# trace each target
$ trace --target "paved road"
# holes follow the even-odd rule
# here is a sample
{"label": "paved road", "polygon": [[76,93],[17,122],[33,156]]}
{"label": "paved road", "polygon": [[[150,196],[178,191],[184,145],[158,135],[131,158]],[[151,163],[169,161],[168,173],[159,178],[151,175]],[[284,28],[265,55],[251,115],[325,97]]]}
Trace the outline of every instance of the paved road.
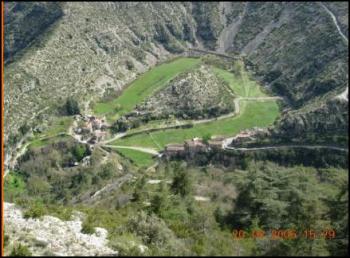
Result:
{"label": "paved road", "polygon": [[239,97],[234,99],[235,107],[235,111],[218,117],[206,119],[196,120],[192,120],[183,122],[179,122],[156,128],[148,128],[137,131],[136,131],[129,133],[126,132],[117,134],[113,137],[112,138],[105,141],[101,142],[102,145],[105,145],[116,140],[124,137],[130,134],[137,133],[144,133],[150,131],[154,131],[172,129],[178,126],[180,126],[192,124],[199,124],[212,122],[221,120],[229,118],[235,116],[240,113],[240,107],[239,102],[242,101],[268,101],[282,99],[284,98],[278,96],[274,96],[272,97]]}
{"label": "paved road", "polygon": [[230,150],[249,151],[261,150],[274,149],[293,148],[297,148],[316,149],[329,149],[341,151],[348,152],[348,149],[346,148],[339,147],[335,146],[319,145],[281,145],[279,146],[274,146],[254,147],[243,148],[237,147],[232,147],[226,146],[225,149]]}

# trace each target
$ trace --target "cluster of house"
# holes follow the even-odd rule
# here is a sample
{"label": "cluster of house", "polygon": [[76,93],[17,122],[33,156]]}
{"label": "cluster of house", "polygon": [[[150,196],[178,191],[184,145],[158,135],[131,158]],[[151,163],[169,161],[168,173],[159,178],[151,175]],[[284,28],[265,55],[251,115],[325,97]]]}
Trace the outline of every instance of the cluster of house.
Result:
{"label": "cluster of house", "polygon": [[224,142],[225,138],[223,137],[214,137],[216,138],[212,138],[206,142],[205,142],[200,138],[194,138],[190,140],[186,140],[183,144],[168,144],[165,148],[164,153],[166,157],[181,156],[187,154],[193,154],[199,152],[204,152],[213,149],[223,149],[224,147]]}
{"label": "cluster of house", "polygon": [[267,133],[267,129],[263,128],[254,127],[254,128],[241,131],[241,132],[234,137],[232,139],[232,144],[230,145],[240,145],[247,142],[256,140],[259,136],[263,136],[262,135]]}
{"label": "cluster of house", "polygon": [[75,120],[81,125],[75,128],[74,129],[74,133],[80,135],[84,138],[85,138],[88,143],[93,144],[94,144],[102,140],[106,137],[108,125],[105,120],[105,119],[98,118],[94,116],[88,115],[75,115]]}
{"label": "cluster of house", "polygon": [[205,142],[200,138],[194,138],[190,140],[186,140],[183,144],[168,144],[165,148],[164,153],[166,157],[171,157],[188,155],[192,155],[199,152],[204,152],[212,150],[216,150],[225,149],[225,146],[227,139],[231,139],[235,143],[241,143],[256,139],[253,137],[260,133],[263,133],[267,130],[259,128],[254,128],[249,130],[242,131],[234,137],[232,138],[229,138],[221,136],[212,137],[212,138]]}

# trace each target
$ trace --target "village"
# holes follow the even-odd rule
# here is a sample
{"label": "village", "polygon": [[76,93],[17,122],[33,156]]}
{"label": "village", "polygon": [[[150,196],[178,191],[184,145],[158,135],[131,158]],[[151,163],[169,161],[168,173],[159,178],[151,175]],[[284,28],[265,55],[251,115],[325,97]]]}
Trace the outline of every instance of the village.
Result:
{"label": "village", "polygon": [[222,136],[214,136],[210,137],[210,139],[206,141],[201,138],[196,137],[192,139],[186,141],[182,144],[169,144],[165,146],[164,152],[164,156],[168,158],[185,156],[188,155],[192,157],[199,152],[206,152],[214,150],[222,150],[226,149],[230,145],[238,145],[247,142],[255,140],[257,135],[266,133],[266,129],[259,128],[255,126],[254,128],[241,131],[241,132],[234,137],[229,138]]}
{"label": "village", "polygon": [[77,114],[74,118],[73,128],[74,138],[83,143],[86,143],[90,145],[90,148],[93,148],[93,144],[94,145],[106,138],[109,125],[104,118],[100,118],[90,115],[83,115]]}
{"label": "village", "polygon": [[[168,159],[179,157],[186,157],[184,156],[193,157],[197,153],[229,149],[233,146],[238,146],[248,142],[256,140],[256,137],[262,134],[266,133],[266,129],[256,127],[244,130],[233,137],[221,136],[211,136],[207,139],[196,137],[186,140],[181,144],[178,143],[166,145],[161,155],[162,156]],[[73,137],[77,140],[82,143],[88,144],[91,151],[99,143],[106,140],[110,126],[106,121],[105,117],[101,118],[88,114],[84,115],[79,114],[74,117],[73,126],[71,132]]]}

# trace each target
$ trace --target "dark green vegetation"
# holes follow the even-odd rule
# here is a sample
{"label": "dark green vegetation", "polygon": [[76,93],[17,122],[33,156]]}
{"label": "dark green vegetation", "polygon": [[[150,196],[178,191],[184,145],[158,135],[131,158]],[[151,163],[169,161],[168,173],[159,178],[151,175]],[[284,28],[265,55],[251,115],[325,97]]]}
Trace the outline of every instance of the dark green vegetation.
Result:
{"label": "dark green vegetation", "polygon": [[[82,168],[76,170],[75,166],[77,162],[81,162],[83,158],[90,155],[91,153],[87,146],[75,142],[71,139],[62,139],[58,138],[55,142],[49,143],[44,146],[32,146],[21,159],[18,171],[13,171],[10,176],[6,179],[6,199],[13,202],[22,194],[35,197],[35,199],[43,200],[48,202],[54,200],[57,202],[66,202],[71,199],[73,192],[78,193],[80,189],[76,188],[77,184],[83,187],[82,182],[91,183],[91,178],[87,179],[88,173],[84,173]],[[34,202],[35,206],[30,210],[28,214],[33,214],[34,217],[42,212],[42,208],[40,203]]]}
{"label": "dark green vegetation", "polygon": [[[84,168],[84,174],[79,174],[78,170],[64,168],[60,171],[61,177],[59,181],[66,185],[75,184],[75,188],[65,187],[65,191],[77,197],[74,203],[65,201],[64,209],[59,205],[61,201],[55,200],[53,205],[49,199],[57,196],[56,191],[60,192],[55,186],[58,181],[51,175],[49,179],[44,176],[32,175],[27,180],[22,172],[13,173],[29,184],[29,179],[36,177],[45,178],[49,183],[55,182],[48,193],[46,187],[39,187],[34,194],[30,191],[20,192],[15,199],[6,194],[5,201],[14,201],[25,208],[27,216],[36,217],[45,214],[52,214],[63,219],[69,219],[72,210],[82,210],[87,216],[83,223],[82,233],[92,234],[96,226],[108,229],[109,245],[119,251],[121,255],[141,255],[131,242],[145,245],[149,248],[142,255],[234,255],[238,252],[242,255],[267,255],[271,254],[290,255],[318,255],[341,254],[346,253],[347,225],[346,199],[348,182],[346,170],[331,167],[318,169],[300,166],[282,167],[273,163],[248,161],[244,170],[232,168],[226,169],[209,166],[199,168],[177,162],[161,163],[154,172],[146,172],[142,169],[135,173],[136,179],[127,181],[119,188],[112,189],[97,199],[92,199],[93,193],[108,182],[122,179],[132,165],[124,163],[125,172],[115,174],[116,169],[113,165],[114,157],[105,164],[93,165]],[[268,232],[272,229],[286,229],[293,228],[299,231],[310,229],[320,231],[332,228],[337,231],[337,238],[325,240],[307,240],[301,238],[297,240],[261,240],[245,239],[233,241],[231,232],[238,227],[250,232],[254,229],[262,229]],[[206,196],[210,201],[195,201],[196,196]],[[159,184],[147,183],[151,179],[161,180]],[[5,183],[5,194],[10,184]],[[102,155],[93,151],[93,155]],[[95,188],[94,184],[101,185]],[[67,170],[69,174],[63,172]]]}
{"label": "dark green vegetation", "polygon": [[74,99],[70,97],[71,98],[68,98],[63,108],[66,114],[66,115],[70,116],[73,115],[80,114],[80,109],[78,105],[78,102]]}
{"label": "dark green vegetation", "polygon": [[[277,242],[265,240],[257,241],[256,245],[252,250],[254,255],[324,255],[346,255],[347,251],[346,239],[348,238],[347,224],[348,216],[345,203],[341,201],[347,198],[347,175],[335,169],[321,169],[317,170],[303,167],[283,168],[282,170],[272,165],[257,164],[249,169],[245,179],[238,184],[239,194],[235,202],[236,209],[221,218],[223,227],[246,229],[262,229],[267,232],[273,229],[293,229],[300,233],[297,240],[282,240]],[[336,239],[322,239],[314,240],[306,239],[301,236],[303,231],[311,229],[318,233],[328,229],[333,229],[337,232]],[[338,209],[341,204],[342,208]]]}
{"label": "dark green vegetation", "polygon": [[239,167],[240,168],[245,169],[248,162],[252,160],[267,161],[271,161],[283,166],[301,165],[319,168],[333,166],[339,168],[348,168],[348,162],[349,162],[347,153],[341,150],[337,150],[324,148],[307,148],[297,147],[293,148],[283,147],[284,148],[268,149],[263,149],[246,151],[238,150],[216,150],[208,152],[198,152],[194,157],[189,152],[184,158],[186,159],[192,164],[203,166],[214,163],[215,164],[233,168]]}

